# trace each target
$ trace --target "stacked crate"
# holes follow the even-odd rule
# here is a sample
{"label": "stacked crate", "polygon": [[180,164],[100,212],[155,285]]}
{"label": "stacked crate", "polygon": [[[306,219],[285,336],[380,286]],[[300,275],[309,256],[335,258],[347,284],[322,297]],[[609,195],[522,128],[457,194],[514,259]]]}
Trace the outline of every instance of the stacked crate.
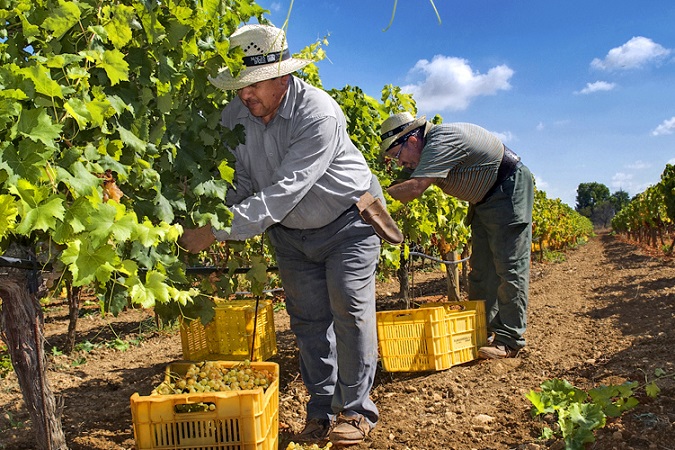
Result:
{"label": "stacked crate", "polygon": [[216,302],[214,319],[205,326],[198,319],[189,321],[183,320],[181,324],[181,341],[184,360],[235,360],[264,361],[277,354],[277,347],[275,331],[273,305],[271,300],[257,300],[244,299],[227,301],[220,300]]}
{"label": "stacked crate", "polygon": [[478,348],[486,344],[487,336],[485,307],[483,301],[428,303],[417,309],[383,311],[377,312],[378,344],[381,361],[385,371],[394,372],[439,371],[476,359]]}
{"label": "stacked crate", "polygon": [[[216,302],[213,320],[205,325],[199,320],[182,320],[180,325],[181,343],[184,361],[175,362],[166,367],[165,382],[184,376],[190,366],[201,361],[211,361],[223,368],[231,368],[240,365],[246,360],[252,369],[264,370],[273,375],[274,380],[266,389],[260,388],[219,392],[200,392],[185,394],[159,394],[144,396],[134,393],[130,399],[136,450],[278,450],[279,364],[264,361],[277,354],[273,305],[271,300],[242,299]],[[206,405],[206,409],[191,408],[196,405]]]}
{"label": "stacked crate", "polygon": [[[265,370],[273,375],[274,380],[265,391],[261,388],[223,392],[205,392],[197,393],[141,396],[137,393],[133,394],[130,399],[136,450],[178,450],[182,449],[199,450],[278,450],[279,368],[277,363],[253,362],[251,368]],[[184,375],[191,362],[177,362],[167,366],[165,382],[172,378]],[[206,410],[191,412],[189,406],[199,404],[209,405]],[[241,363],[237,362],[218,362],[218,364],[228,368]]]}

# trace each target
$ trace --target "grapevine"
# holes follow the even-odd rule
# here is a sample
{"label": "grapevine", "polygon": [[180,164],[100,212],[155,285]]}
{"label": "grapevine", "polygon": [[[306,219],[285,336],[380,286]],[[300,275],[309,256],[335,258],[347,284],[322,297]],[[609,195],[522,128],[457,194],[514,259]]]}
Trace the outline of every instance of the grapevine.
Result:
{"label": "grapevine", "polygon": [[667,253],[672,251],[672,241],[669,247],[665,241],[665,237],[672,232],[675,219],[675,169],[673,165],[667,164],[661,176],[661,180],[658,184],[650,186],[644,191],[636,195],[612,220],[612,227],[615,232],[622,234],[632,240],[656,248],[660,245]]}
{"label": "grapevine", "polygon": [[186,374],[182,376],[173,372],[152,391],[151,395],[193,394],[198,393],[238,391],[262,388],[264,392],[274,380],[274,375],[266,370],[254,367],[247,360],[230,368],[226,368],[214,361],[208,361],[192,364],[188,367]]}

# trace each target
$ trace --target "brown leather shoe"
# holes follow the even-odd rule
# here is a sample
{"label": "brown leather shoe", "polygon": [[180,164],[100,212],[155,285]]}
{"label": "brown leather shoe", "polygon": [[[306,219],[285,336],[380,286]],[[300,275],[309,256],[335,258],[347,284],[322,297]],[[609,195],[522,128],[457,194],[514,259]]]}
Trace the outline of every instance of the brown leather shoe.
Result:
{"label": "brown leather shoe", "polygon": [[329,419],[322,419],[314,418],[308,420],[302,432],[295,436],[294,440],[300,443],[318,443],[326,441],[330,432],[331,427],[331,423]]}
{"label": "brown leather shoe", "polygon": [[517,356],[519,350],[513,349],[501,343],[495,342],[493,344],[479,348],[478,353],[478,357],[484,359],[497,359],[512,358]]}
{"label": "brown leather shoe", "polygon": [[330,442],[337,446],[355,445],[361,443],[368,435],[371,429],[370,425],[362,415],[348,416],[340,414],[336,421],[336,425],[330,433],[329,438]]}

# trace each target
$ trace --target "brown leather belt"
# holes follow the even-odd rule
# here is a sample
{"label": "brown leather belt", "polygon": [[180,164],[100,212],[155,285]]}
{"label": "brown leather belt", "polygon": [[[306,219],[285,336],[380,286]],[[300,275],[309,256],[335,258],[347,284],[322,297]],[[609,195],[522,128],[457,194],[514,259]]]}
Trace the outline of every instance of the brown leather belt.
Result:
{"label": "brown leather belt", "polygon": [[484,196],[480,203],[484,201],[494,193],[504,181],[515,173],[516,169],[522,165],[520,158],[517,154],[504,145],[504,154],[498,170],[497,177],[493,185],[490,189]]}

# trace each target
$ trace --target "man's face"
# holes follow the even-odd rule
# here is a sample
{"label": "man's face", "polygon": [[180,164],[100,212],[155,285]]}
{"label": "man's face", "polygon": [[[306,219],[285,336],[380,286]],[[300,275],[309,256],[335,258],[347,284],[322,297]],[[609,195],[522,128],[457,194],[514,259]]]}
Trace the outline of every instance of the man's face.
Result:
{"label": "man's face", "polygon": [[385,159],[394,161],[398,165],[413,171],[419,164],[421,148],[419,148],[421,141],[415,136],[408,136],[402,143],[391,148],[385,153]]}
{"label": "man's face", "polygon": [[266,124],[270,122],[276,114],[286,92],[288,85],[289,75],[282,76],[258,82],[237,90],[237,94],[243,103],[254,116],[258,117]]}

